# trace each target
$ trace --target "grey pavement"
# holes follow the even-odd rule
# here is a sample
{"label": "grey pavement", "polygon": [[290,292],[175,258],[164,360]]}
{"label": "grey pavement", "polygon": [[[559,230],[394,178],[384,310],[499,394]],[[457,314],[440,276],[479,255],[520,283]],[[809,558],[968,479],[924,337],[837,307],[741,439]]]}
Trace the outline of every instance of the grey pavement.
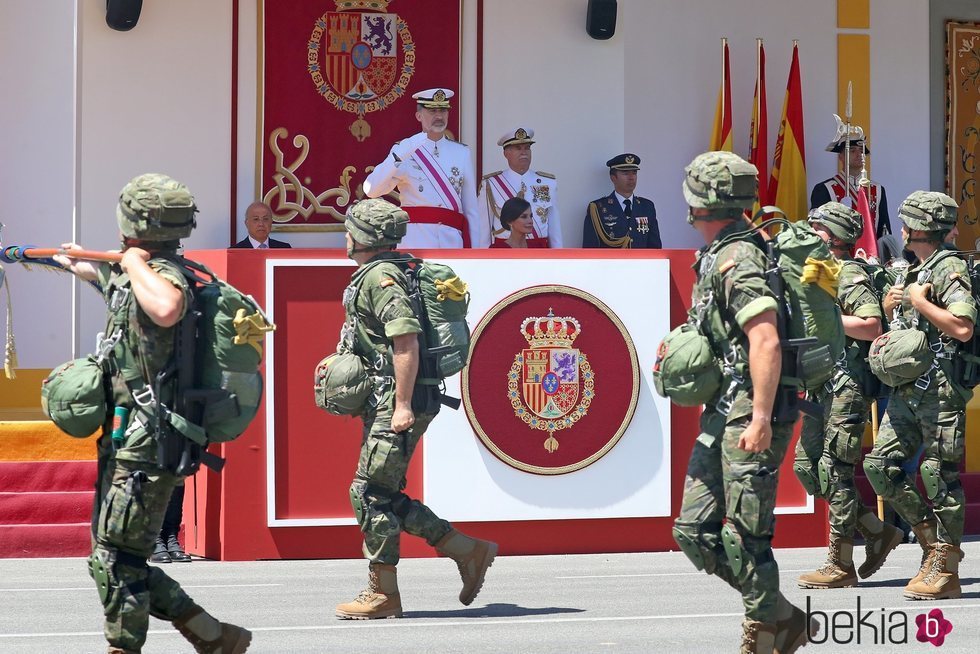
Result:
{"label": "grey pavement", "polygon": [[[255,634],[250,652],[397,653],[440,652],[573,652],[577,654],[635,652],[736,652],[740,633],[741,603],[735,592],[718,579],[696,572],[680,552],[631,554],[498,557],[477,600],[468,608],[457,603],[459,583],[455,565],[448,559],[404,559],[398,569],[405,616],[401,619],[355,622],[334,619],[333,606],[353,598],[366,582],[366,563],[359,560],[216,562],[202,560],[165,566],[200,604],[220,619],[247,626]],[[793,603],[829,614],[821,623],[837,625],[827,643],[810,643],[804,652],[977,652],[980,647],[980,540],[964,544],[967,556],[962,565],[963,598],[928,603],[904,601],[900,591],[919,566],[920,550],[917,545],[901,545],[877,574],[854,589],[819,591],[798,589],[794,580],[823,561],[824,549],[790,549],[776,551],[784,591]],[[0,653],[74,653],[105,652],[101,631],[101,607],[83,559],[0,559]],[[915,616],[938,607],[954,627],[941,648],[916,641]],[[144,654],[194,651],[168,624],[152,619]],[[858,563],[864,553],[855,549]]]}

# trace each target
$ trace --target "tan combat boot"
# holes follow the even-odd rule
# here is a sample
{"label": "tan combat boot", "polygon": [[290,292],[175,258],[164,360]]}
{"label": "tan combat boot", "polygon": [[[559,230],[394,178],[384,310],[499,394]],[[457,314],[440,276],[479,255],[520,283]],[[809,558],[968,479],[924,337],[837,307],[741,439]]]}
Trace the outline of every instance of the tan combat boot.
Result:
{"label": "tan combat boot", "polygon": [[933,545],[938,542],[937,527],[937,522],[934,520],[926,520],[912,527],[912,531],[915,533],[917,540],[923,551],[919,570],[915,576],[910,580],[906,588],[910,587],[921,581],[927,574],[931,568],[931,560],[934,553]]}
{"label": "tan combat boot", "polygon": [[777,609],[776,632],[774,642],[774,654],[791,654],[807,644],[810,640],[818,635],[819,629],[819,621],[811,619],[808,625],[806,613],[791,603],[780,593],[778,598]]}
{"label": "tan combat boot", "polygon": [[225,623],[221,623],[195,604],[172,622],[178,630],[194,647],[195,651],[201,654],[242,654],[248,649],[252,636],[251,632],[241,627]]}
{"label": "tan combat boot", "polygon": [[764,623],[745,619],[742,624],[743,632],[740,654],[773,654],[776,632],[777,628],[775,624]]}
{"label": "tan combat boot", "polygon": [[954,599],[961,597],[961,589],[958,574],[958,567],[963,554],[960,548],[948,543],[939,542],[932,546],[933,553],[929,570],[925,577],[914,584],[910,583],[905,589],[904,596],[909,599],[924,600]]}
{"label": "tan combat boot", "polygon": [[361,592],[356,599],[349,603],[341,604],[336,607],[336,616],[342,619],[356,619],[360,620],[401,617],[403,613],[397,583],[397,566],[384,564],[369,564],[369,583],[368,588]]}
{"label": "tan combat boot", "polygon": [[868,578],[880,569],[888,556],[903,540],[903,531],[894,526],[883,522],[873,513],[869,510],[862,513],[857,522],[857,528],[865,540],[865,561],[857,570],[858,576],[862,579]]}
{"label": "tan combat boot", "polygon": [[459,601],[465,605],[471,604],[482,587],[487,570],[492,564],[498,550],[497,543],[471,538],[453,529],[435,544],[435,549],[441,554],[453,559],[457,564],[462,581],[463,587],[459,595]]}
{"label": "tan combat boot", "polygon": [[798,584],[801,588],[822,589],[847,588],[856,586],[857,578],[852,561],[853,545],[853,540],[831,535],[828,558],[824,564],[814,572],[804,574],[799,577]]}

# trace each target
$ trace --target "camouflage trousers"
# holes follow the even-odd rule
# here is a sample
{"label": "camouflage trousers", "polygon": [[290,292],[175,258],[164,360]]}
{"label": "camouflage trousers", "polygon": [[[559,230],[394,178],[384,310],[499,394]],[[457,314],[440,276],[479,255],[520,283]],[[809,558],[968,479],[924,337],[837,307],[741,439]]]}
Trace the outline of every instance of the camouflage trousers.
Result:
{"label": "camouflage trousers", "polygon": [[[114,461],[100,444],[100,469],[95,508],[92,519],[93,549],[88,561],[90,575],[95,579],[105,613],[104,634],[110,646],[139,652],[145,642],[150,615],[169,622],[191,608],[193,602],[177,583],[158,568],[146,564],[160,530],[171,494],[178,478],[149,465]],[[108,443],[108,435],[99,439]]]}
{"label": "camouflage trousers", "polygon": [[[875,491],[885,499],[905,521],[914,526],[925,520],[936,518],[939,540],[959,546],[962,540],[965,515],[965,496],[959,477],[959,466],[965,454],[965,399],[947,380],[942,371],[936,371],[929,386],[924,391],[911,384],[894,388],[873,449],[866,457],[864,465]],[[917,454],[921,444],[925,448],[919,468],[927,497],[923,496],[901,467]]]}
{"label": "camouflage trousers", "polygon": [[801,436],[795,452],[794,470],[801,483],[810,495],[828,501],[830,529],[833,535],[846,539],[853,538],[859,516],[871,510],[863,505],[854,483],[855,466],[860,462],[862,441],[872,401],[865,397],[859,384],[848,376],[843,376],[836,381],[833,392],[822,391],[811,395],[811,399],[823,408],[823,418],[804,415],[802,421]]}
{"label": "camouflage trousers", "polygon": [[450,524],[436,515],[423,503],[406,495],[403,491],[407,484],[406,474],[412,456],[421,438],[434,416],[416,415],[414,424],[406,432],[394,433],[391,428],[392,407],[390,401],[380,407],[376,414],[365,416],[361,449],[355,478],[350,488],[351,503],[364,537],[363,554],[373,563],[396,565],[400,558],[400,535],[402,531],[423,538],[432,546],[451,530]]}
{"label": "camouflage trousers", "polygon": [[778,567],[772,554],[771,541],[774,531],[774,515],[779,469],[791,439],[793,425],[775,425],[770,448],[758,454],[737,448],[739,437],[750,422],[750,416],[727,420],[710,406],[702,415],[700,434],[692,450],[686,475],[682,505],[674,527],[675,538],[697,567],[717,576],[741,592],[746,618],[769,623],[775,622],[779,588]]}

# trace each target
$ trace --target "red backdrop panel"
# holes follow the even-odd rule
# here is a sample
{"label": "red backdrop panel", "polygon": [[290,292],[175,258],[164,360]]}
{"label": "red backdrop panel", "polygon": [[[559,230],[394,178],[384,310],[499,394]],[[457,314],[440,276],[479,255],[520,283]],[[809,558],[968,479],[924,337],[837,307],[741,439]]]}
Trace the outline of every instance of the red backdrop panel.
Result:
{"label": "red backdrop panel", "polygon": [[[278,222],[293,225],[335,224],[359,190],[369,168],[381,162],[395,142],[420,131],[411,94],[438,86],[459,92],[460,68],[460,0],[393,0],[381,11],[355,9],[339,12],[332,0],[291,0],[287,2],[263,2],[262,20],[264,29],[260,134],[261,195],[271,206]],[[449,130],[459,137],[459,95],[450,114]]]}

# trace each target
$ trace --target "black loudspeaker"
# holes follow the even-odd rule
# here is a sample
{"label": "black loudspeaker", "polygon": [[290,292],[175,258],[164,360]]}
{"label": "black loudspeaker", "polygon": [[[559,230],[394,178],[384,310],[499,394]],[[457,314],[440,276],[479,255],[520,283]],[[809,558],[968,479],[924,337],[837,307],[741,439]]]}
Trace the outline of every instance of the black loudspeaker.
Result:
{"label": "black loudspeaker", "polygon": [[602,40],[610,39],[615,33],[617,14],[617,0],[588,0],[586,31],[593,39]]}
{"label": "black loudspeaker", "polygon": [[136,26],[140,15],[142,4],[142,0],[106,0],[106,22],[109,27],[115,30],[122,31],[127,31]]}

